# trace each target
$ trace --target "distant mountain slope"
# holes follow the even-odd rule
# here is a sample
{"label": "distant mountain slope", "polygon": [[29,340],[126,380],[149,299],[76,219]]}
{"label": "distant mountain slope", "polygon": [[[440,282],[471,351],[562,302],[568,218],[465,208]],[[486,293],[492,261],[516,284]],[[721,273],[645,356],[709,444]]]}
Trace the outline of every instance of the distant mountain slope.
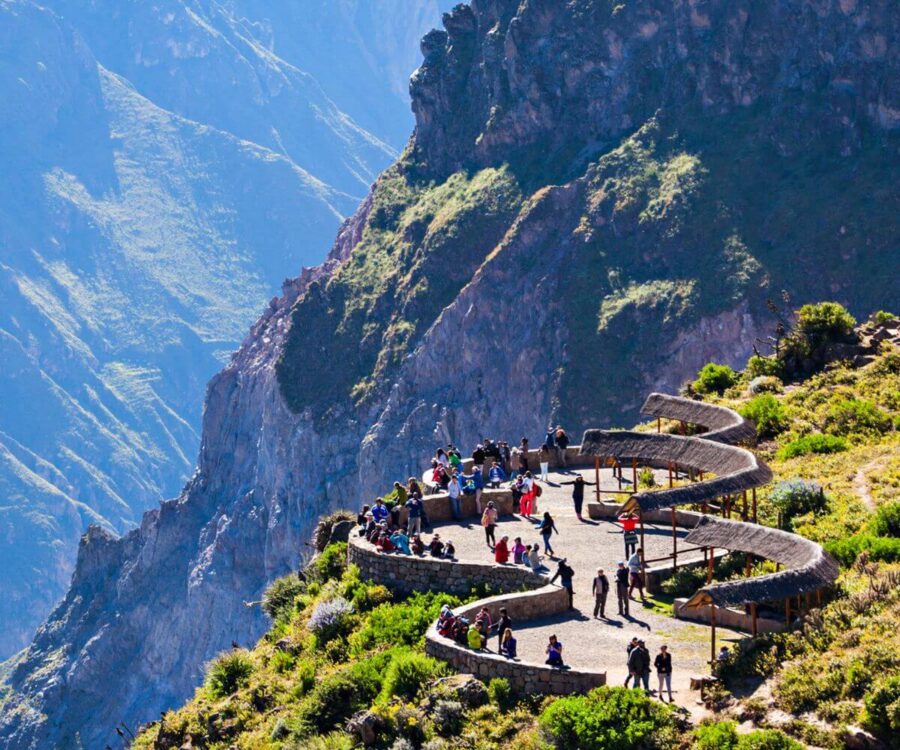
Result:
{"label": "distant mountain slope", "polygon": [[[267,49],[248,26],[212,2],[73,2],[0,2],[0,219],[0,521],[0,659],[24,646],[68,585],[79,536],[92,521],[120,534],[137,523],[143,510],[178,492],[195,463],[204,387],[286,276],[322,259],[342,218],[352,211],[376,174],[402,145],[366,131],[335,105],[315,79]],[[323,14],[319,23],[339,54],[344,16]],[[391,114],[406,128],[409,107],[393,97],[381,113],[389,138]],[[298,32],[277,26],[281,19],[303,22],[267,2],[277,17],[268,25],[286,37]],[[423,19],[413,14],[396,33],[405,39]],[[397,82],[383,81],[380,90],[393,92]]]}

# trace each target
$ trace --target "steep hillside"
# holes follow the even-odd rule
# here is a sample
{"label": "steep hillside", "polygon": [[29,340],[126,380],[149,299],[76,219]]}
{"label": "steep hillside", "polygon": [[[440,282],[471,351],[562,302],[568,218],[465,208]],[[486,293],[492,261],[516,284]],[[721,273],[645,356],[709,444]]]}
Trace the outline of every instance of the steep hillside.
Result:
{"label": "steep hillside", "polygon": [[[408,129],[408,104],[392,96],[415,66],[408,53],[393,59],[389,40],[420,33],[438,17],[433,7],[404,18],[388,14],[384,20],[398,25],[378,32],[386,48],[373,49],[387,74],[371,94],[387,96],[377,121],[394,146],[360,127],[328,97],[328,88],[344,85],[337,77],[322,83],[277,55],[253,34],[257,29],[212,3],[57,3],[12,2],[0,5],[1,92],[8,105],[0,116],[0,162],[9,178],[0,185],[0,287],[4,304],[0,316],[0,514],[0,659],[23,647],[69,585],[79,537],[91,522],[121,534],[136,524],[144,510],[178,493],[193,468],[200,438],[202,390],[287,275],[321,261],[342,218],[351,212],[402,143],[389,123]],[[322,15],[313,33],[328,39],[333,55],[357,47],[367,23],[358,22],[353,43],[345,35],[352,2],[343,17]],[[304,19],[290,15],[268,22],[269,33],[289,36]],[[356,58],[342,69],[350,77],[356,68],[373,78],[372,64]],[[273,14],[285,4],[269,3]],[[258,7],[258,24],[268,18]]]}
{"label": "steep hillside", "polygon": [[[842,555],[844,571],[828,602],[783,634],[761,636],[745,649],[735,649],[722,673],[735,695],[721,689],[710,702],[715,723],[694,728],[642,696],[627,699],[621,688],[608,689],[579,726],[578,744],[568,743],[550,717],[585,700],[515,696],[502,679],[456,694],[450,685],[433,682],[448,670],[424,655],[422,635],[443,601],[454,605],[453,596],[417,593],[404,601],[375,581],[361,582],[357,570],[344,568],[345,544],[332,545],[305,570],[305,582],[292,575],[273,584],[263,600],[273,626],[253,648],[227,651],[212,663],[191,701],[143,730],[135,747],[156,750],[181,747],[271,749],[355,747],[364,736],[369,746],[395,748],[605,748],[619,746],[594,740],[591,728],[605,723],[630,734],[631,745],[664,750],[729,750],[758,747],[798,750],[781,732],[808,746],[838,749],[863,726],[887,741],[900,726],[888,705],[899,696],[900,597],[896,585],[900,572],[900,468],[897,458],[900,418],[900,348],[888,345],[861,368],[833,361],[827,371],[786,387],[777,377],[756,375],[757,360],[742,373],[728,372],[721,395],[708,391],[703,397],[756,415],[762,440],[760,449],[778,480],[758,495],[761,520],[774,525],[780,513],[782,526],[831,545],[838,554],[845,539],[864,539],[869,561],[854,565],[856,554]],[[703,571],[683,572],[668,582],[690,594],[706,580]],[[326,629],[316,627],[342,598],[354,607]],[[865,403],[870,420],[834,419],[850,403]],[[823,488],[822,503],[804,508],[802,486],[810,481]],[[647,726],[634,717],[651,723],[654,737],[650,745],[636,743]],[[739,741],[734,722],[745,722]],[[697,696],[678,696],[683,706]],[[664,594],[653,605],[667,607]],[[347,721],[362,713],[368,720]],[[639,429],[656,430],[655,422]]]}
{"label": "steep hillside", "polygon": [[242,602],[257,600],[268,582],[296,567],[318,515],[420,469],[421,457],[449,439],[466,446],[485,434],[542,436],[548,420],[563,420],[570,430],[630,421],[648,389],[675,389],[709,359],[741,365],[770,322],[764,301],[786,287],[795,303],[828,296],[858,311],[890,306],[900,290],[891,269],[897,249],[897,15],[885,1],[655,2],[636,4],[485,1],[458,7],[423,42],[424,63],[412,80],[415,137],[339,233],[328,262],[286,286],[209,389],[198,471],[179,498],[146,515],[140,528],[118,541],[98,529],[85,538],[70,593],[40,631],[8,682],[15,691],[0,727],[9,748],[59,743],[79,733],[86,744],[116,741],[101,715],[142,722],[184,699],[199,681],[203,664],[233,640],[246,644],[264,633],[265,618]]}

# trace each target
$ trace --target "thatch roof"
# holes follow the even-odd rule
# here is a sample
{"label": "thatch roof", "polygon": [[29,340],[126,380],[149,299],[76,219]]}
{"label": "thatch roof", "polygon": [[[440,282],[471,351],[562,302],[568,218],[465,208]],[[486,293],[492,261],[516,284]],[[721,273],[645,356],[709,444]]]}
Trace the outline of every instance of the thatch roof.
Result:
{"label": "thatch roof", "polygon": [[700,426],[708,430],[701,435],[704,439],[731,444],[746,443],[754,443],[756,438],[756,428],[736,412],[728,408],[681,397],[658,393],[651,393],[640,410],[643,415],[677,420]]}
{"label": "thatch roof", "polygon": [[692,607],[713,604],[724,607],[779,600],[789,597],[813,592],[834,582],[839,572],[838,564],[821,546],[801,536],[761,525],[725,520],[707,516],[684,538],[686,542],[693,545],[713,547],[749,553],[781,564],[786,568],[779,572],[762,576],[713,584],[699,589],[684,606]]}
{"label": "thatch roof", "polygon": [[681,505],[710,502],[727,494],[738,493],[768,483],[773,478],[770,469],[749,450],[699,438],[627,431],[611,431],[592,429],[584,433],[581,449],[582,454],[604,458],[613,457],[623,463],[636,459],[639,464],[663,468],[673,461],[680,470],[689,469],[714,474],[714,478],[684,486],[665,490],[635,493],[624,505],[623,510],[640,509],[644,511],[655,510]]}

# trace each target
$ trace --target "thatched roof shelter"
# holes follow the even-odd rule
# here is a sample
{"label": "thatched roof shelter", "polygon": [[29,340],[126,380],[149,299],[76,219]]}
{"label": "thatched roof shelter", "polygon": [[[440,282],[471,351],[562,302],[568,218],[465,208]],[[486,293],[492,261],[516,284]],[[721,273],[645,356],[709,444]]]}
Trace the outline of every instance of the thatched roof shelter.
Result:
{"label": "thatched roof shelter", "polygon": [[685,538],[686,543],[749,553],[784,565],[785,570],[762,576],[712,584],[699,589],[684,606],[691,607],[713,604],[724,607],[780,600],[799,595],[811,593],[834,582],[839,572],[838,564],[821,546],[801,536],[761,525],[731,521],[706,516]]}
{"label": "thatched roof shelter", "polygon": [[634,493],[622,508],[626,511],[638,509],[648,511],[689,504],[709,503],[725,495],[737,493],[766,484],[772,479],[772,471],[749,450],[704,439],[660,434],[592,429],[584,433],[581,449],[582,455],[593,455],[603,459],[612,457],[621,462],[635,460],[642,465],[665,468],[672,462],[681,470],[688,469],[714,474],[714,478],[671,489]]}
{"label": "thatched roof shelter", "polygon": [[756,439],[756,428],[736,412],[728,408],[681,397],[658,393],[650,393],[640,412],[647,416],[676,420],[697,425],[707,430],[700,436],[705,439],[731,444],[746,443],[754,443]]}

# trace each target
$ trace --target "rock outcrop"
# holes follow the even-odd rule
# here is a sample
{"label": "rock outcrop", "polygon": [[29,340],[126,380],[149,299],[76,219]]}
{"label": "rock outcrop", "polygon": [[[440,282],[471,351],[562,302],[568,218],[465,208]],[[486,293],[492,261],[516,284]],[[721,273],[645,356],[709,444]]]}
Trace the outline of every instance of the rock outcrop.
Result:
{"label": "rock outcrop", "polygon": [[266,629],[262,612],[243,603],[257,600],[267,582],[297,566],[319,514],[382,491],[391,479],[419,472],[421,456],[448,439],[466,447],[483,435],[540,439],[549,419],[563,421],[572,432],[634,418],[647,390],[673,390],[710,357],[741,365],[767,323],[764,298],[787,288],[797,303],[832,296],[858,310],[887,306],[898,297],[896,275],[880,273],[897,247],[898,17],[887,0],[723,0],[629,3],[475,0],[445,16],[445,29],[423,39],[424,62],[411,81],[416,132],[403,158],[377,181],[369,197],[342,229],[327,263],[286,284],[227,367],[209,383],[198,470],[179,498],[146,515],[140,528],[118,541],[93,530],[84,540],[71,590],[7,680],[13,691],[1,709],[0,749],[28,748],[117,743],[111,724],[143,722],[182,700],[201,679],[203,663],[234,640],[247,644]]}

